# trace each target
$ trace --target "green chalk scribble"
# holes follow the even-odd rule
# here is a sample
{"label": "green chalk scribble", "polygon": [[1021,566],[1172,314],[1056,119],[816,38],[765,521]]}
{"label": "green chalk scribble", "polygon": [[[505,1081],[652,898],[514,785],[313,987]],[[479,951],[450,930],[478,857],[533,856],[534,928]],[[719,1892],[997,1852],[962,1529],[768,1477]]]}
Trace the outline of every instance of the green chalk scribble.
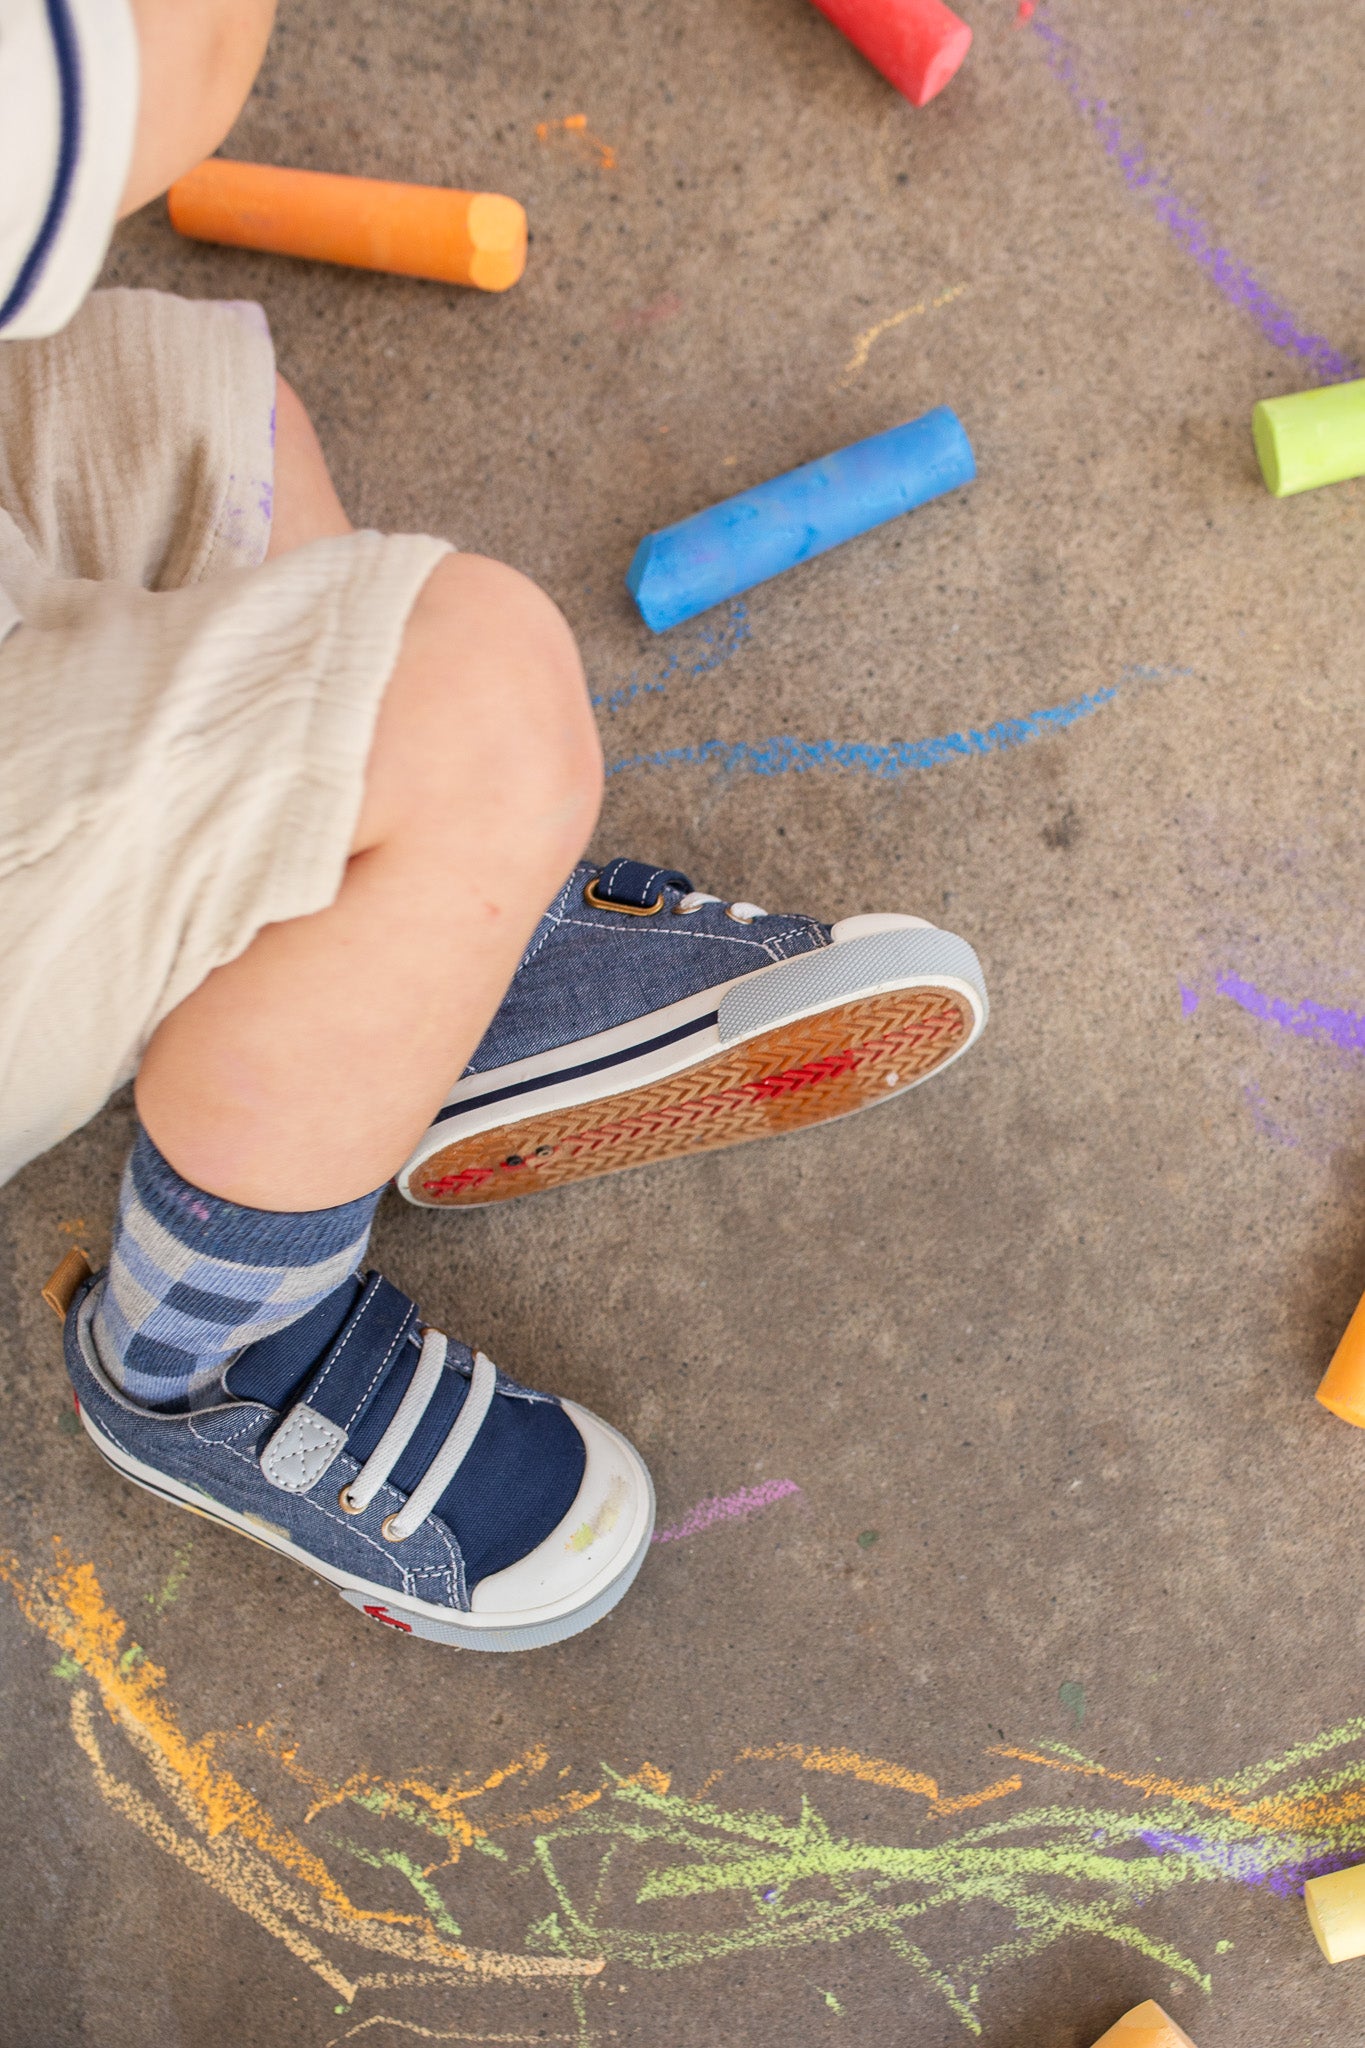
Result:
{"label": "green chalk scribble", "polygon": [[161,1613],[176,1600],[188,1576],[190,1555],[194,1544],[190,1538],[176,1551],[170,1572],[159,1591],[146,1596],[148,1602],[157,1613]]}
{"label": "green chalk scribble", "polygon": [[1076,1681],[1066,1681],[1059,1687],[1058,1698],[1063,1707],[1072,1714],[1078,1727],[1083,1723],[1085,1715],[1085,1695],[1083,1685]]}
{"label": "green chalk scribble", "polygon": [[462,1929],[450,1914],[430,1873],[399,1850],[369,1851],[350,1841],[340,1841],[339,1845],[360,1861],[373,1868],[390,1868],[396,1870],[406,1879],[425,1907],[435,1928],[450,1939],[462,1939]]}
{"label": "green chalk scribble", "polygon": [[[778,1955],[870,1939],[884,1948],[973,2035],[981,2035],[983,2001],[991,1974],[1074,1938],[1097,1936],[1210,1993],[1209,1963],[1233,1946],[1205,1935],[1202,1959],[1172,1944],[1168,1901],[1204,1884],[1281,1888],[1328,1857],[1365,1856],[1365,1716],[1229,1777],[1198,1785],[1158,1775],[1113,1773],[1073,1747],[1055,1742],[1001,1753],[1067,1780],[1067,1800],[991,1810],[953,1834],[898,1795],[892,1842],[840,1834],[807,1797],[785,1814],[677,1794],[658,1771],[622,1775],[603,1765],[602,1785],[573,1813],[503,1822],[505,1878],[524,1891],[526,1953],[604,1959],[609,1967],[656,1972],[693,1968],[738,1955]],[[450,1822],[419,1786],[371,1786],[346,1793],[350,1806],[451,1852],[433,1863],[392,1846],[344,1846],[368,1867],[398,1871],[430,1914],[432,1930],[453,1940],[480,1917],[483,1880],[477,1860],[457,1850]],[[573,1988],[576,2048],[589,2048],[588,1984]],[[835,1995],[813,1985],[831,2011],[844,2016]],[[1326,1760],[1325,1767],[1287,1784],[1290,1775]]]}

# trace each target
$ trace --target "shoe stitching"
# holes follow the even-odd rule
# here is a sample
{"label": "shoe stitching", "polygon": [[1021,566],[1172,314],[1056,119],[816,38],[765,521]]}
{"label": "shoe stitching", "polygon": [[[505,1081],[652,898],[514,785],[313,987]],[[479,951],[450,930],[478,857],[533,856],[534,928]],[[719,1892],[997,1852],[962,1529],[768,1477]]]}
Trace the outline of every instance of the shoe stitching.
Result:
{"label": "shoe stitching", "polygon": [[[462,1554],[443,1522],[433,1513],[422,1526],[429,1527],[445,1546],[450,1560],[449,1567],[437,1564],[414,1567],[404,1574],[406,1590],[411,1590],[408,1581],[424,1577],[436,1577],[445,1581],[454,1598],[451,1603],[457,1611],[462,1611],[460,1593],[464,1583],[464,1562]],[[405,1497],[387,1481],[381,1489],[381,1496],[387,1496],[401,1506]]]}
{"label": "shoe stitching", "polygon": [[[309,1506],[327,1518],[345,1526],[347,1535],[367,1543],[379,1553],[388,1567],[393,1570],[396,1562],[379,1543],[349,1523],[343,1524],[339,1511],[331,1513],[321,1504],[304,1495],[293,1496],[300,1504]],[[259,1460],[253,1456],[234,1447],[231,1441],[210,1439],[200,1436],[191,1419],[191,1433],[205,1448],[219,1450],[246,1463],[259,1473]],[[131,1455],[137,1455],[134,1449],[110,1424],[107,1418],[101,1417],[101,1428],[117,1444]],[[178,1475],[164,1471],[159,1467],[153,1467],[164,1479],[178,1478],[183,1485],[192,1483]],[[238,1514],[251,1510],[235,1509]],[[400,1569],[400,1576],[407,1577]],[[214,1503],[223,1506],[227,1503]]]}
{"label": "shoe stitching", "polygon": [[[358,1328],[360,1323],[379,1297],[380,1287],[376,1284],[367,1292],[340,1341],[310,1389],[309,1399],[320,1393],[331,1371]],[[409,1303],[409,1315],[413,1312]]]}
{"label": "shoe stitching", "polygon": [[[652,927],[634,929],[630,935],[634,939],[661,941],[670,939],[695,944],[726,944],[762,952],[766,950],[764,942],[754,938],[742,938],[735,934],[699,932],[669,927],[660,929]],[[601,933],[609,928],[600,923],[566,916],[561,922],[565,926]]]}
{"label": "shoe stitching", "polygon": [[[396,1333],[369,1383],[364,1390],[343,1427],[348,1437],[358,1416],[376,1385],[387,1369],[397,1347],[407,1340],[409,1333],[408,1318]],[[322,1379],[312,1391],[315,1395],[321,1389]]]}
{"label": "shoe stitching", "polygon": [[[339,1509],[330,1509],[307,1494],[290,1496],[297,1504],[309,1507],[345,1531],[348,1538],[365,1543],[380,1555],[389,1569],[396,1572],[399,1579],[406,1580],[408,1574],[385,1546],[356,1526],[352,1518],[343,1517]],[[239,1458],[259,1471],[259,1462],[245,1453],[234,1449],[229,1445],[222,1445],[228,1454]]]}
{"label": "shoe stitching", "polygon": [[577,867],[545,913],[544,920],[545,928],[538,937],[534,938],[517,972],[526,967],[546,943],[563,921],[562,905],[567,902],[583,869]]}
{"label": "shoe stitching", "polygon": [[208,1436],[201,1433],[198,1427],[196,1419],[192,1411],[188,1417],[191,1435],[208,1449],[233,1443],[259,1426],[259,1417],[250,1416],[227,1436]]}
{"label": "shoe stitching", "polygon": [[[344,1530],[347,1538],[360,1540],[378,1552],[386,1568],[398,1574],[403,1590],[410,1590],[410,1581],[417,1578],[438,1578],[445,1582],[453,1597],[450,1604],[454,1612],[468,1611],[466,1569],[462,1553],[442,1521],[433,1514],[424,1524],[445,1547],[450,1562],[448,1566],[438,1563],[405,1570],[386,1547],[355,1526],[353,1520],[304,1494],[292,1496]],[[186,1417],[192,1438],[207,1450],[220,1450],[246,1463],[259,1473],[259,1456],[234,1448],[237,1440],[259,1426],[257,1416],[248,1417],[228,1438],[213,1438],[202,1435],[192,1414]],[[101,1430],[130,1455],[138,1454],[110,1417],[101,1417]],[[387,1483],[382,1492],[400,1506],[404,1496]],[[163,1478],[178,1478],[183,1485],[192,1483],[178,1475],[153,1467]],[[529,1398],[545,1400],[551,1397],[533,1395]]]}

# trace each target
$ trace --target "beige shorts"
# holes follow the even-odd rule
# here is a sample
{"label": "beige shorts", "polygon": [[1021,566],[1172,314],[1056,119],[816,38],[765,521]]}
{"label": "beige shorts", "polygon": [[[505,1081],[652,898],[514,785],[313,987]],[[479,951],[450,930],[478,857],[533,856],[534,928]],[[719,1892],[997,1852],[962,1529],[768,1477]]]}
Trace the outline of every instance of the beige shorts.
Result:
{"label": "beige shorts", "polygon": [[217,966],[240,954],[263,925],[321,909],[336,895],[354,830],[374,721],[413,601],[448,544],[429,537],[363,533],[314,543],[266,563],[273,483],[274,356],[260,308],[120,290],[95,294],[59,336],[0,346],[0,1182],[88,1119],[133,1072],[155,1025]]}

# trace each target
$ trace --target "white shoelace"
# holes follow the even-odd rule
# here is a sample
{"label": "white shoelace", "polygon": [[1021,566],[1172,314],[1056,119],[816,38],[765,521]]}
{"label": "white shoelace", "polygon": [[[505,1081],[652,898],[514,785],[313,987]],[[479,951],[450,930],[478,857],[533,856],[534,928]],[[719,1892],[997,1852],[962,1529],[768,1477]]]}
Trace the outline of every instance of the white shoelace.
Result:
{"label": "white shoelace", "polygon": [[[481,1351],[475,1355],[469,1391],[435,1458],[401,1509],[385,1518],[382,1531],[390,1541],[401,1542],[413,1534],[430,1515],[470,1450],[486,1416],[496,1390],[496,1367]],[[447,1355],[448,1340],[441,1332],[428,1329],[424,1334],[419,1359],[399,1405],[373,1452],[343,1494],[345,1511],[358,1515],[368,1507],[385,1485],[412,1438],[439,1383]]]}
{"label": "white shoelace", "polygon": [[[745,900],[727,905],[727,914],[737,922],[748,923],[770,915],[765,909]],[[677,906],[680,913],[687,914],[697,910],[708,904],[722,903],[724,899],[711,894],[694,890],[685,895]]]}

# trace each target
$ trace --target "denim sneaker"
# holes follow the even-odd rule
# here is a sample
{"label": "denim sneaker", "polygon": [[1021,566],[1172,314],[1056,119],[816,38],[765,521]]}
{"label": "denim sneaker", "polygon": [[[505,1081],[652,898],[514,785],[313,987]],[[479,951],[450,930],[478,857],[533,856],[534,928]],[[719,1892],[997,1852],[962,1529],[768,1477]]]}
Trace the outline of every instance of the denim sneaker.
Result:
{"label": "denim sneaker", "polygon": [[464,1074],[398,1177],[399,1189],[416,1205],[483,1204],[629,1167],[808,1127],[885,1100],[944,1068],[974,1042],[987,1020],[987,1001],[980,963],[967,942],[914,916],[891,912],[851,917],[832,925],[698,892],[681,873],[619,858],[600,868],[581,863],[542,919],[500,1009]]}
{"label": "denim sneaker", "polygon": [[603,1617],[628,1591],[651,1540],[655,1502],[649,1472],[632,1446],[606,1423],[571,1402],[527,1390],[501,1374],[486,1357],[421,1324],[414,1303],[379,1275],[354,1276],[296,1324],[243,1350],[227,1367],[219,1402],[188,1413],[168,1414],[138,1406],[113,1386],[100,1364],[91,1326],[101,1284],[83,1263],[72,1291],[69,1254],[44,1296],[65,1313],[65,1353],[82,1423],[97,1449],[117,1471],[154,1494],[248,1536],[308,1568],[364,1614],[394,1630],[486,1652],[530,1649],[571,1637]]}

